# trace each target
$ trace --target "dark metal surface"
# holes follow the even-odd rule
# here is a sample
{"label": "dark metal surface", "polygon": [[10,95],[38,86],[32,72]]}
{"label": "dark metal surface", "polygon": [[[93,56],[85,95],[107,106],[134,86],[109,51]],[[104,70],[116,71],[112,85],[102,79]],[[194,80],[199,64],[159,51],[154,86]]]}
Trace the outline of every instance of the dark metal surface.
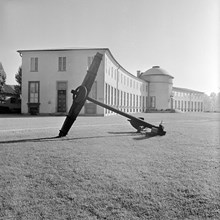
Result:
{"label": "dark metal surface", "polygon": [[92,97],[87,97],[87,101],[88,100],[102,107],[110,110],[114,112],[130,119],[129,122],[130,120],[131,125],[139,131],[140,131],[142,126],[142,129],[147,128],[145,127],[152,129],[153,131],[157,131],[157,134],[160,135],[164,135],[167,133],[163,130],[164,128],[161,124],[158,126],[153,125],[144,121],[143,119],[135,117],[131,115],[114,108],[98,101],[94,99],[90,98]]}
{"label": "dark metal surface", "polygon": [[59,137],[66,136],[69,130],[76,119],[81,110],[85,103],[86,99],[88,95],[91,90],[93,84],[95,80],[102,58],[103,55],[99,53],[97,53],[94,58],[92,64],[91,64],[83,81],[81,86],[79,86],[76,90],[72,90],[73,96],[73,102],[67,116],[59,133]]}

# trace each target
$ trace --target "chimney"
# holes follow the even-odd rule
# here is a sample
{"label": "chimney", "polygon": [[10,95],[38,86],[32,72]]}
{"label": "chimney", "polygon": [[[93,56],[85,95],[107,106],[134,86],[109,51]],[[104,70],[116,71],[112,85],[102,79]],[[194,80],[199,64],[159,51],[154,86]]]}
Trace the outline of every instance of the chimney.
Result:
{"label": "chimney", "polygon": [[137,77],[139,78],[141,74],[141,71],[139,70],[137,70]]}

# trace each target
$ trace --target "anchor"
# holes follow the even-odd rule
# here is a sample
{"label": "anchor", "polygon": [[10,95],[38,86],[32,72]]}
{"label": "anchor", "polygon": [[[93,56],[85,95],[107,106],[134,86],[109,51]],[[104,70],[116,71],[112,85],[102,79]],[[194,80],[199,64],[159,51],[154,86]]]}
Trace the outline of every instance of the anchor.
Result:
{"label": "anchor", "polygon": [[85,77],[81,85],[76,89],[71,91],[73,95],[73,101],[62,127],[59,133],[58,137],[62,137],[67,135],[71,127],[75,121],[82,108],[87,100],[92,102],[95,104],[114,112],[127,118],[130,123],[139,133],[144,131],[147,128],[151,129],[151,132],[153,136],[157,135],[162,136],[166,134],[166,131],[164,131],[164,127],[161,122],[158,127],[145,121],[144,122],[144,118],[138,118],[105,104],[98,101],[88,96],[91,90],[93,84],[97,75],[98,69],[100,65],[102,58],[103,54],[97,53],[94,58],[92,63],[89,68]]}

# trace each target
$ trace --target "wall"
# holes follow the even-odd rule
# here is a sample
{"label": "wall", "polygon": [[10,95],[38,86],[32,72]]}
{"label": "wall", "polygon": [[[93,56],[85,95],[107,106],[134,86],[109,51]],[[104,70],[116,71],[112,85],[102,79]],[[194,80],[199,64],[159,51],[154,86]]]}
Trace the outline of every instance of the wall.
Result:
{"label": "wall", "polygon": [[[88,56],[94,56],[97,51],[89,50],[71,50],[67,51],[45,51],[23,52],[22,55],[22,67],[23,73],[22,80],[22,113],[28,113],[28,109],[27,105],[28,101],[28,81],[40,81],[40,113],[57,113],[57,90],[56,86],[58,81],[63,81],[67,82],[67,109],[69,109],[72,103],[72,97],[71,90],[77,88],[82,82],[87,72],[88,60]],[[103,84],[104,79],[103,72],[104,65],[102,61],[100,66],[96,80],[97,80],[97,94],[99,100],[103,100]],[[30,72],[30,57],[38,57],[38,72]],[[67,57],[66,71],[58,71],[58,57]],[[103,110],[99,109],[97,114],[103,114]],[[100,53],[105,53],[101,49]],[[85,113],[83,108],[81,113]]]}

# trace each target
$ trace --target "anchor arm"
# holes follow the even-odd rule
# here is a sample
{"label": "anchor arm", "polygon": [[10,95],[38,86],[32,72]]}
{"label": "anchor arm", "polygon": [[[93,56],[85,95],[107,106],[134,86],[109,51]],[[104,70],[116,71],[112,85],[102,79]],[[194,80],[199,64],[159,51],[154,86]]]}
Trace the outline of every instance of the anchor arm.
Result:
{"label": "anchor arm", "polygon": [[146,122],[143,120],[135,117],[119,110],[107,105],[96,100],[91,98],[92,97],[87,96],[87,100],[93,102],[93,103],[98,105],[102,107],[110,110],[114,112],[130,119],[130,123],[137,124],[134,126],[135,125],[131,125],[136,128],[143,126],[145,129],[146,127],[152,129],[157,132],[158,135],[164,135],[167,133],[162,129],[164,129],[162,125],[156,126]]}

